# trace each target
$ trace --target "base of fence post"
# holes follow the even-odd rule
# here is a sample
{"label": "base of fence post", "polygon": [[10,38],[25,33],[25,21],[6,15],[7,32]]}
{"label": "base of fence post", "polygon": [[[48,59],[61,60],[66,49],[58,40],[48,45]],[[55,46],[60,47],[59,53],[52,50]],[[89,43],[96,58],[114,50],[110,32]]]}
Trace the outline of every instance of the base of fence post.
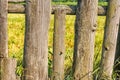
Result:
{"label": "base of fence post", "polygon": [[17,63],[15,59],[7,58],[0,58],[0,80],[16,80],[16,74],[15,73],[16,69],[16,65]]}

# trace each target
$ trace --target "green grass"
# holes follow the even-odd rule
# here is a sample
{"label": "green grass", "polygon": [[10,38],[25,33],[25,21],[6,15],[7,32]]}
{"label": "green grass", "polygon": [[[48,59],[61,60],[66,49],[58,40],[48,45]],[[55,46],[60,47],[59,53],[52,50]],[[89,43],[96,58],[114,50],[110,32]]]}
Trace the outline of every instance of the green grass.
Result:
{"label": "green grass", "polygon": [[[52,2],[52,5],[77,5],[77,2]],[[108,4],[108,2],[99,2],[98,5],[101,6],[107,6]]]}
{"label": "green grass", "polygon": [[101,6],[107,6],[108,4],[108,2],[99,2],[98,5]]}
{"label": "green grass", "polygon": [[77,2],[52,2],[52,5],[77,5]]}
{"label": "green grass", "polygon": [[17,64],[17,69],[16,73],[20,76],[22,72],[22,66],[23,52],[24,38],[25,25],[24,25],[25,23],[25,19],[23,18],[25,18],[23,14],[9,14],[8,17],[8,37],[9,35],[8,44],[9,56],[15,58],[16,58],[18,63]]}
{"label": "green grass", "polygon": [[[16,58],[18,63],[17,65],[17,69],[16,73],[21,76],[22,70],[23,70],[22,67],[23,48],[24,44],[24,37],[25,23],[25,19],[24,21],[25,16],[22,14],[9,14],[8,17],[8,29],[9,43],[8,41],[9,45],[9,53],[10,57]],[[65,41],[65,45],[66,49],[65,56],[65,80],[70,80],[71,76],[72,57],[73,53],[74,39],[74,26],[75,16],[73,15],[67,15],[66,18],[66,24]],[[105,17],[103,16],[99,16],[98,19],[98,27],[96,33],[95,50],[94,67],[94,69],[97,70],[98,68],[100,60],[102,44],[103,34],[103,30],[105,19]],[[53,52],[52,54],[53,34],[54,18],[54,17],[55,16],[51,15],[51,21],[49,31],[48,50],[49,48],[49,76],[51,76],[52,70],[52,56]],[[95,73],[95,75],[97,75],[97,71]]]}

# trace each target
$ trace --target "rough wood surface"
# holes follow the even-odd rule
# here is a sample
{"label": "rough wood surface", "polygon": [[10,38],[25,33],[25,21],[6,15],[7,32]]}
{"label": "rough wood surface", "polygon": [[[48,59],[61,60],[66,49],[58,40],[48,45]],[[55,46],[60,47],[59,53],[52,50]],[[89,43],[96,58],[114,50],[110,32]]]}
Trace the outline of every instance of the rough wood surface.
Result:
{"label": "rough wood surface", "polygon": [[[120,65],[119,62],[120,62],[120,24],[119,25],[118,37],[117,37],[117,46],[116,46],[115,64],[114,65],[116,65],[115,70],[114,71],[116,71],[118,73],[118,76],[117,77],[118,79],[120,79],[120,73],[119,70],[120,70]],[[119,22],[120,23],[120,22]]]}
{"label": "rough wood surface", "polygon": [[120,12],[120,0],[109,0],[109,2],[107,14],[105,29],[104,38],[103,44],[102,55],[101,70],[101,77],[100,75],[101,79],[113,80],[112,79],[112,74],[114,62],[115,53],[116,49],[117,38],[119,26]]}
{"label": "rough wood surface", "polygon": [[8,4],[8,12],[11,13],[25,13],[25,5],[23,4]]}
{"label": "rough wood surface", "polygon": [[[26,0],[24,0],[7,0],[10,2],[22,2]],[[105,0],[107,1],[109,0]]]}
{"label": "rough wood surface", "polygon": [[8,0],[8,2],[14,2],[12,3],[17,2],[25,2],[25,0]]}
{"label": "rough wood surface", "polygon": [[74,80],[93,80],[92,71],[93,73],[93,66],[94,50],[94,43],[95,33],[97,25],[97,6],[98,1],[96,0],[78,0],[78,6],[76,15],[75,30],[75,38],[74,49],[73,66],[73,74]]}
{"label": "rough wood surface", "polygon": [[50,11],[51,9],[50,4],[50,0],[26,0],[26,25],[25,36],[24,53],[24,74],[23,76],[24,80],[48,80],[48,30],[50,19]]}
{"label": "rough wood surface", "polygon": [[65,35],[65,16],[66,14],[63,8],[62,10],[61,7],[59,8],[55,11],[54,22],[55,20],[54,25],[54,32],[53,47],[53,78],[52,76],[53,79],[51,80],[64,80],[64,61],[65,47],[65,37],[64,39]]}
{"label": "rough wood surface", "polygon": [[16,76],[16,80],[22,80],[20,76]]}
{"label": "rough wood surface", "polygon": [[[61,7],[61,8],[66,10],[66,14],[73,15],[77,14],[76,13],[76,6],[68,6],[62,5],[58,5],[56,6],[52,6],[51,9],[51,13],[54,14],[55,10],[60,7]],[[8,12],[11,13],[25,13],[25,5],[23,4],[9,4],[8,7]],[[98,15],[102,16],[106,15],[106,13],[107,7],[99,6],[98,7]]]}
{"label": "rough wood surface", "polygon": [[0,58],[0,72],[1,70],[0,75],[0,80],[16,80],[16,76],[15,71],[16,73],[16,67],[17,63],[15,59],[5,58]]}
{"label": "rough wood surface", "polygon": [[8,56],[8,42],[7,29],[7,8],[8,10],[7,6],[8,4],[7,0],[0,0],[0,58],[3,58]]}

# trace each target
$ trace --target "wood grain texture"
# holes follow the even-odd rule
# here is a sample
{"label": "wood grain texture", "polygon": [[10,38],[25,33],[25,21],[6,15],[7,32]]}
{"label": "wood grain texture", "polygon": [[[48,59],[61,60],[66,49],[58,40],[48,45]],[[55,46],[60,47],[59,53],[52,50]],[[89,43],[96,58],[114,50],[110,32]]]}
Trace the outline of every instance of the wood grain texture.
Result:
{"label": "wood grain texture", "polygon": [[50,8],[51,10],[50,4],[50,0],[26,0],[26,25],[25,36],[24,53],[24,80],[48,80],[48,29],[50,21]]}
{"label": "wood grain texture", "polygon": [[94,50],[94,43],[95,33],[97,25],[97,6],[98,1],[96,0],[78,0],[78,6],[76,15],[75,30],[75,37],[74,41],[75,41],[74,45],[74,49],[73,66],[73,74],[74,80],[93,80],[92,71],[93,73],[93,66]]}
{"label": "wood grain texture", "polygon": [[101,70],[101,77],[100,75],[101,79],[113,80],[112,79],[112,74],[114,62],[116,47],[118,32],[119,27],[120,11],[120,0],[109,0],[109,2],[107,14],[107,18],[105,28],[104,38],[102,51],[102,55]]}
{"label": "wood grain texture", "polygon": [[[24,2],[26,0],[7,0],[10,2]],[[106,0],[107,2],[109,1],[107,0]]]}
{"label": "wood grain texture", "polygon": [[0,0],[0,58],[8,57],[8,42],[7,29],[7,14],[8,4],[7,0]]}
{"label": "wood grain texture", "polygon": [[3,58],[1,59],[0,57],[0,69],[1,73],[0,76],[0,80],[16,80],[17,79],[16,76],[15,71],[16,73],[16,67],[17,63],[15,59],[7,58]]}
{"label": "wood grain texture", "polygon": [[54,19],[55,23],[54,21],[54,32],[53,47],[53,79],[51,80],[64,80],[64,62],[65,48],[65,18],[66,14],[64,9],[61,9],[61,7],[57,9],[56,8]]}
{"label": "wood grain texture", "polygon": [[[117,46],[116,46],[115,65],[117,66],[115,67],[114,71],[118,71],[117,73],[118,73],[118,76],[117,77],[118,79],[120,79],[120,72],[119,71],[120,70],[120,65],[119,62],[120,62],[120,24],[119,25],[118,37],[117,37]],[[120,23],[120,22],[119,22]]]}
{"label": "wood grain texture", "polygon": [[25,0],[8,0],[8,2],[14,3],[15,2],[25,2]]}
{"label": "wood grain texture", "polygon": [[25,13],[25,4],[8,4],[8,13]]}
{"label": "wood grain texture", "polygon": [[[57,6],[52,6],[51,9],[51,14],[54,14],[56,9],[60,8],[66,10],[66,14],[69,15],[75,15],[76,14],[76,10],[77,6],[71,6],[59,5],[55,5]],[[25,4],[8,4],[8,12],[11,13],[23,13],[24,15],[25,11]],[[98,15],[101,16],[105,16],[106,14],[107,7],[99,6],[98,7]]]}

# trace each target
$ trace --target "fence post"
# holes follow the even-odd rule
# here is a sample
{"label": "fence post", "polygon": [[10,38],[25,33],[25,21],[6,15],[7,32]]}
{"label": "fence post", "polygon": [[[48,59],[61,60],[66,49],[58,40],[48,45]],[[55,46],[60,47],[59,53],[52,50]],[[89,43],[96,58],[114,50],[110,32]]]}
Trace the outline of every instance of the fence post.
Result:
{"label": "fence post", "polygon": [[78,6],[76,15],[75,30],[75,40],[74,47],[73,68],[73,72],[74,80],[93,80],[92,71],[93,73],[93,66],[94,50],[94,43],[95,33],[97,25],[96,20],[97,22],[97,6],[98,0],[78,0]]}
{"label": "fence post", "polygon": [[64,61],[65,47],[65,42],[64,38],[65,32],[65,14],[66,16],[65,11],[65,10],[61,8],[63,7],[60,7],[56,9],[54,17],[54,32],[53,47],[53,77],[52,75],[53,80],[64,80]]}
{"label": "fence post", "polygon": [[16,69],[16,65],[17,63],[15,59],[8,58],[5,58],[1,59],[1,67],[0,65],[1,71],[1,75],[0,73],[1,77],[0,79],[3,80],[16,80],[16,73],[15,75]]}
{"label": "fence post", "polygon": [[120,79],[120,71],[119,73],[120,69],[120,62],[119,64],[120,60],[120,21],[119,24],[119,28],[117,40],[116,52],[115,57],[115,64],[113,65],[115,65],[114,69],[115,67],[114,71],[117,72],[118,75],[117,76],[118,79]]}
{"label": "fence post", "polygon": [[101,70],[100,79],[103,79],[112,80],[112,74],[114,63],[116,47],[117,39],[118,31],[119,27],[120,11],[120,0],[109,0],[107,15],[106,20],[105,30],[103,43],[102,54],[101,66]]}
{"label": "fence post", "polygon": [[26,80],[48,80],[48,30],[50,19],[50,1],[52,0],[26,0],[26,25],[25,36],[24,53],[24,72],[23,79]]}
{"label": "fence post", "polygon": [[0,0],[0,80],[16,80],[16,73],[15,75],[16,68],[16,64],[17,64],[15,59],[12,59],[8,58],[8,42],[7,27],[7,16],[8,10],[7,12],[8,8],[8,1],[6,0]]}
{"label": "fence post", "polygon": [[7,0],[0,0],[0,58],[8,57],[8,42],[7,29],[7,14],[8,4]]}

